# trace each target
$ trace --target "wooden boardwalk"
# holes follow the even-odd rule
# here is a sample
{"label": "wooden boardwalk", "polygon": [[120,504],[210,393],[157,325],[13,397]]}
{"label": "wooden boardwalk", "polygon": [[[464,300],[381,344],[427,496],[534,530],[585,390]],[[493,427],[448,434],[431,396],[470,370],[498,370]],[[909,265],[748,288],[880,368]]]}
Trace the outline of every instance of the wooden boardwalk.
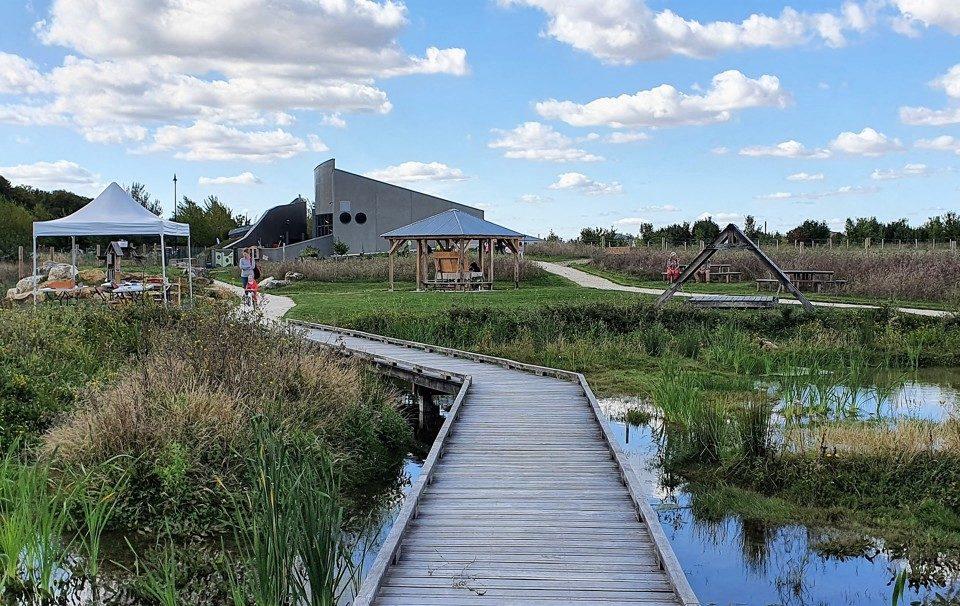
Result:
{"label": "wooden boardwalk", "polygon": [[652,509],[648,505],[625,455],[619,449],[589,387],[581,375],[325,327],[305,326],[309,339],[378,358],[379,362],[443,372],[462,383],[456,399],[389,536],[365,579],[355,604],[395,605],[558,604],[632,604],[697,606],[697,601]]}

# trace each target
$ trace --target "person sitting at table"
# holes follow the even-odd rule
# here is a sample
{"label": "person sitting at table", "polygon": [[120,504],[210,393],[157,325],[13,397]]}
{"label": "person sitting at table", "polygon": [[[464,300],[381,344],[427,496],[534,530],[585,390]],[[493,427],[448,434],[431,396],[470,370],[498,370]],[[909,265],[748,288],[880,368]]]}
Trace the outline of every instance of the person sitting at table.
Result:
{"label": "person sitting at table", "polygon": [[681,274],[679,260],[676,253],[671,253],[670,257],[668,260],[666,270],[667,281],[672,284],[678,280]]}

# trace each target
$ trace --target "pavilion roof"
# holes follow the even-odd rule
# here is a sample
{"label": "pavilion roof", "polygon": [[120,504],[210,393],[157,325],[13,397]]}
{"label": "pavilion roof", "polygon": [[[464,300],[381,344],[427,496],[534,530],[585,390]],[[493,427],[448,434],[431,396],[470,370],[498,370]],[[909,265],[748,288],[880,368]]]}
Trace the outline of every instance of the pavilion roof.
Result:
{"label": "pavilion roof", "polygon": [[382,234],[383,238],[403,238],[407,239],[428,238],[460,238],[464,237],[481,238],[523,238],[523,234],[456,209],[451,209]]}

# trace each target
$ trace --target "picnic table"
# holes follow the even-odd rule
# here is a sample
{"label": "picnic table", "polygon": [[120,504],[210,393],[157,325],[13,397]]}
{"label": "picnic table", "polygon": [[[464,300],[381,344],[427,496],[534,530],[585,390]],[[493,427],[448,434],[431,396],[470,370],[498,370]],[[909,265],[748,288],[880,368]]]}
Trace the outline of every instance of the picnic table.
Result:
{"label": "picnic table", "polygon": [[[724,282],[728,283],[740,281],[743,272],[738,272],[732,271],[732,265],[728,264],[710,264],[698,271],[694,277],[697,282]],[[678,266],[681,273],[687,269],[688,264],[682,264]],[[668,275],[665,270],[662,274],[665,281],[668,281]]]}
{"label": "picnic table", "polygon": [[[846,284],[846,280],[839,280],[835,278],[835,272],[832,270],[799,269],[801,270],[783,270],[783,272],[792,283],[799,289],[805,291],[822,292],[825,287],[841,287]],[[779,286],[779,281],[775,279],[756,279],[758,292],[763,287]]]}

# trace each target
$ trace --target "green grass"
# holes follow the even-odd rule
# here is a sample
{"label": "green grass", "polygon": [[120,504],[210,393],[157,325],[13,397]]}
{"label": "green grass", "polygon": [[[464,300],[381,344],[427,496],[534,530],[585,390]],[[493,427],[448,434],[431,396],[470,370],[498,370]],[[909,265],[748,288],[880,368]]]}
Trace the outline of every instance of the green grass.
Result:
{"label": "green grass", "polygon": [[389,292],[389,283],[322,283],[302,282],[270,292],[292,297],[297,305],[288,313],[287,318],[341,325],[346,325],[359,318],[382,313],[421,316],[450,310],[454,308],[528,309],[556,303],[614,302],[641,298],[645,296],[581,288],[560,277],[552,275],[533,284],[523,283],[519,289],[504,284],[492,291],[477,292],[415,291],[412,283],[396,283],[394,292]]}
{"label": "green grass", "polygon": [[[857,304],[881,306],[885,305],[910,308],[952,311],[954,308],[948,304],[928,301],[895,300],[871,298],[840,294],[816,293],[804,293],[809,300],[819,302]],[[571,267],[593,275],[607,279],[614,283],[626,286],[664,290],[670,285],[661,280],[646,280],[624,273],[601,268],[589,263],[575,263]],[[702,283],[691,281],[683,285],[683,292],[702,294],[745,295],[772,294],[772,291],[762,290],[758,293],[754,282],[724,283]],[[794,299],[789,292],[782,292],[778,295],[783,299]]]}

